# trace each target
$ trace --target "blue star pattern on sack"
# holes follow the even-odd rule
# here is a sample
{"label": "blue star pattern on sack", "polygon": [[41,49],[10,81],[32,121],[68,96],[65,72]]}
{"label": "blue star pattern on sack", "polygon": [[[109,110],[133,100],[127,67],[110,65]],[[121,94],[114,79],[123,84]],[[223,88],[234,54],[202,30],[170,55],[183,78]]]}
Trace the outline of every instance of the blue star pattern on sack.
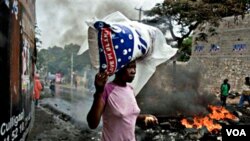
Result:
{"label": "blue star pattern on sack", "polygon": [[[146,54],[147,50],[147,45],[146,41],[142,38],[138,31],[136,31],[133,27],[129,25],[115,24],[110,25],[104,22],[100,21],[99,21],[94,24],[94,26],[98,31],[98,43],[99,51],[100,67],[100,71],[102,72],[106,70],[111,75],[118,71],[119,69],[123,67],[134,59],[135,59],[135,56],[133,56],[135,53],[135,48],[136,46],[140,52],[141,50],[140,54],[142,55]],[[137,41],[135,43],[135,40],[139,40]]]}

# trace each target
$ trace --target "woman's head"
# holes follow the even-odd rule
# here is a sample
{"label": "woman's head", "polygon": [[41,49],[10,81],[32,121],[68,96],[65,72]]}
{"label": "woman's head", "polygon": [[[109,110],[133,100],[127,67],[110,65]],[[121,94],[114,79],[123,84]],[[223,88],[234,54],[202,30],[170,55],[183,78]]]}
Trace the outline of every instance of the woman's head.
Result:
{"label": "woman's head", "polygon": [[117,77],[121,80],[125,82],[132,82],[135,76],[136,72],[136,62],[134,61],[132,61],[123,68],[116,73],[116,77]]}

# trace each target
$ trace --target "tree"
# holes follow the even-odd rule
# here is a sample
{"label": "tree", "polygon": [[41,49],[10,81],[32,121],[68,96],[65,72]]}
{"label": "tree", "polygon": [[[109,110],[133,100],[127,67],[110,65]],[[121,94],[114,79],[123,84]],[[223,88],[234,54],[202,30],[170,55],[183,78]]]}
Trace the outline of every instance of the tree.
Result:
{"label": "tree", "polygon": [[191,55],[192,38],[193,37],[187,37],[189,38],[185,38],[181,45],[181,50],[180,54],[177,59],[179,61],[184,61],[184,62],[189,60]]}
{"label": "tree", "polygon": [[[235,21],[237,21],[239,17],[244,18],[244,15],[249,12],[250,4],[249,0],[166,0],[162,3],[157,3],[151,10],[145,11],[145,14],[152,17],[148,20],[143,20],[148,24],[158,26],[164,33],[168,30],[172,38],[166,38],[167,42],[171,44],[176,41],[176,45],[181,51],[182,44],[184,40],[191,35],[194,30],[198,28],[201,32],[198,37],[193,40],[198,41],[196,40],[206,41],[208,36],[212,36],[217,34],[215,28],[219,26],[219,23],[223,17],[231,16],[235,16]],[[205,24],[210,24],[210,29],[205,32]],[[174,27],[178,27],[178,36],[174,31]]]}
{"label": "tree", "polygon": [[80,55],[77,55],[78,50],[79,52],[80,46],[76,44],[68,44],[63,47],[53,46],[55,47],[50,47],[47,49],[43,49],[39,50],[37,60],[37,66],[38,70],[39,70],[45,74],[49,73],[50,71],[53,75],[54,74],[58,72],[63,73],[65,77],[70,78],[71,72],[71,55],[73,55],[73,71],[81,74],[84,70],[85,67],[89,64],[90,64],[90,60],[88,55],[88,51],[87,51]]}
{"label": "tree", "polygon": [[41,38],[41,31],[36,22],[35,25],[35,39],[36,47],[41,47],[42,46],[42,42],[40,38]]}

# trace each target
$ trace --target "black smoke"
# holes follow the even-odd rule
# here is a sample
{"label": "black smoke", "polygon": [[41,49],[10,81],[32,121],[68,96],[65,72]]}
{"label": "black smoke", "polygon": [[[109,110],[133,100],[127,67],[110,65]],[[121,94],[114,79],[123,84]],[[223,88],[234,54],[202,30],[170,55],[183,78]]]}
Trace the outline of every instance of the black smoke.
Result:
{"label": "black smoke", "polygon": [[200,115],[208,113],[207,106],[211,104],[213,105],[217,103],[215,95],[209,93],[204,90],[204,85],[206,82],[201,83],[201,79],[202,75],[205,72],[200,65],[181,64],[177,64],[175,65],[171,63],[169,64],[163,64],[158,67],[155,73],[139,94],[137,97],[138,103],[143,113],[149,113],[159,115],[165,115],[169,116],[182,115],[188,116],[195,115]]}

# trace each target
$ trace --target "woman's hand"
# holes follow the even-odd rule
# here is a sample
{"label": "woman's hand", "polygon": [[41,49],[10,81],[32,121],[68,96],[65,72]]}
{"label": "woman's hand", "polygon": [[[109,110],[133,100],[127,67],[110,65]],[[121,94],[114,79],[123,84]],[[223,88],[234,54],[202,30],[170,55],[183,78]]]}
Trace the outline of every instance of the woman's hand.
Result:
{"label": "woman's hand", "polygon": [[153,126],[158,124],[158,120],[154,115],[146,114],[140,114],[137,118],[137,124],[143,128],[147,127],[148,126]]}
{"label": "woman's hand", "polygon": [[108,74],[105,70],[105,72],[100,72],[96,74],[95,79],[95,85],[96,91],[101,92],[104,90],[104,87],[108,79]]}
{"label": "woman's hand", "polygon": [[151,115],[145,115],[145,117],[144,121],[146,126],[150,126],[157,125],[158,124],[158,120],[155,116]]}

